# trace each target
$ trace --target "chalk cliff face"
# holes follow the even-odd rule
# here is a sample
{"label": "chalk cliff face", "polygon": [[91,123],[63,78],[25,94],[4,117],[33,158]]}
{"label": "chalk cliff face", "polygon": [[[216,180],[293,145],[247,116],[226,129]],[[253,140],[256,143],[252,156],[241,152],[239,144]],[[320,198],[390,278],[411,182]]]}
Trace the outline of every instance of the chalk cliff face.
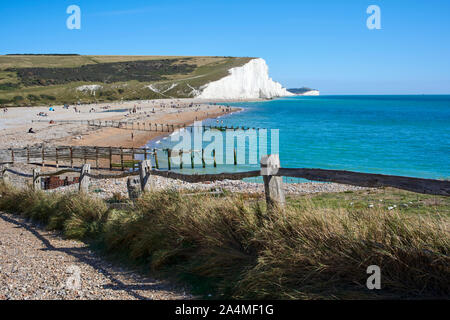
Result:
{"label": "chalk cliff face", "polygon": [[255,99],[259,98],[268,99],[276,97],[289,96],[294,95],[289,92],[279,83],[272,80],[269,76],[268,71],[268,67],[264,59],[259,58],[253,59],[244,65],[240,67],[233,68],[229,70],[229,75],[217,81],[211,82],[200,88],[201,93],[196,97],[202,99]]}

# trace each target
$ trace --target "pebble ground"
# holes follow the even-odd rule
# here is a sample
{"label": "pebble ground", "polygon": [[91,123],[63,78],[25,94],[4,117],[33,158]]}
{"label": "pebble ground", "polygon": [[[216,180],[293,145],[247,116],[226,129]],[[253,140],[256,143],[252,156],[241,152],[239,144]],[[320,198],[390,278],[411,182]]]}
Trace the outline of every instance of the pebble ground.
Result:
{"label": "pebble ground", "polygon": [[111,263],[91,250],[85,243],[64,239],[56,233],[47,231],[40,226],[13,215],[0,212],[0,300],[79,300],[122,300],[137,299],[141,300],[150,299],[160,300],[181,299],[193,298],[183,290],[167,282],[146,277],[134,270]]}

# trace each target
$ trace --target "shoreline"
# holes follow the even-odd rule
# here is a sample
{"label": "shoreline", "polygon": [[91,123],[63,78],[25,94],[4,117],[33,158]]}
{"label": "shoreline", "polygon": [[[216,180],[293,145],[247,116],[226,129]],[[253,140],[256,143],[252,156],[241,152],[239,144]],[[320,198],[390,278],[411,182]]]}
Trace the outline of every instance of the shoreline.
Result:
{"label": "shoreline", "polygon": [[[216,119],[216,118],[242,112],[244,109],[240,107],[229,107],[232,109],[229,111],[221,114],[217,114],[213,116],[208,117],[201,119],[196,120],[198,121],[202,121]],[[145,147],[152,144],[155,141],[170,137],[172,134],[179,131],[179,129],[175,129],[175,131],[171,132],[161,132],[161,134],[152,138],[146,144],[140,147]],[[194,124],[195,121],[192,121],[188,123],[187,122],[186,126],[190,126]]]}
{"label": "shoreline", "polygon": [[[197,99],[159,99],[157,100],[139,100],[113,103],[90,104],[71,106],[67,110],[60,106],[51,106],[56,111],[50,111],[48,107],[23,107],[10,109],[5,113],[0,113],[0,148],[23,147],[41,144],[54,145],[88,145],[134,147],[142,147],[156,138],[165,136],[168,132],[155,132],[134,130],[127,130],[116,128],[97,128],[71,123],[58,123],[58,121],[71,120],[93,120],[102,121],[111,120],[120,121],[124,120],[143,123],[179,125],[189,125],[196,121],[201,121],[236,112],[243,109],[237,107],[229,106],[208,100],[208,104]],[[33,128],[34,134],[28,133],[29,128]],[[135,108],[137,109],[135,113],[128,112]],[[34,120],[46,120],[41,122],[31,122]],[[134,138],[130,139],[132,131]],[[52,119],[55,123],[51,124]]]}
{"label": "shoreline", "polygon": [[[174,132],[161,132],[149,131],[129,130],[114,128],[101,128],[84,135],[82,139],[69,138],[65,141],[67,145],[82,146],[89,146],[93,145],[100,146],[134,148],[139,148],[144,147],[154,140],[166,137]],[[219,116],[226,115],[238,111],[238,108],[232,108],[228,111],[223,111],[226,106],[217,106],[209,111],[188,111],[175,115],[167,114],[163,115],[156,120],[150,121],[153,124],[161,124],[182,125],[188,126],[192,124],[196,121],[201,121],[209,119],[213,119]],[[139,119],[135,122],[145,122]],[[131,136],[133,133],[133,140]]]}

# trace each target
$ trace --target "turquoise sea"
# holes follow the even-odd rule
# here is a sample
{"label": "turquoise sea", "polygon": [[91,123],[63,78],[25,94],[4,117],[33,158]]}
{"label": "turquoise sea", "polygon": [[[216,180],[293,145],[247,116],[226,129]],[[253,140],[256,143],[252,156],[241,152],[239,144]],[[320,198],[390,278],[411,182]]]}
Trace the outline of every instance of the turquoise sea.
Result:
{"label": "turquoise sea", "polygon": [[[286,167],[334,169],[399,175],[428,178],[450,178],[450,95],[366,96],[331,96],[282,98],[268,101],[234,103],[230,105],[242,107],[244,111],[218,118],[220,125],[227,126],[240,126],[279,129],[280,152],[281,166]],[[259,165],[223,165],[213,168],[202,169],[200,164],[193,171],[190,167],[190,158],[186,158],[184,172],[219,172],[254,169]],[[150,147],[165,148],[175,145],[168,139],[160,139],[159,144],[155,141],[149,142]],[[202,123],[217,125],[217,119],[210,119]]]}

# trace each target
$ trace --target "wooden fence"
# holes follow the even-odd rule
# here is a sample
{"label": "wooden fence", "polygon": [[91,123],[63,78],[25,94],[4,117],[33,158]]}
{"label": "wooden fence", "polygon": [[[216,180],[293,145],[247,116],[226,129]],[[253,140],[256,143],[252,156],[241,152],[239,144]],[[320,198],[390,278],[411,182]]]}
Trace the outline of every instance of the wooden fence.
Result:
{"label": "wooden fence", "polygon": [[[183,155],[189,154],[191,168],[195,168],[196,164],[196,159],[201,160],[201,165],[204,169],[207,163],[211,163],[215,168],[217,165],[214,149],[211,155],[206,153],[204,149],[198,150],[178,150],[164,149],[109,147],[85,146],[42,146],[20,148],[0,149],[0,164],[11,164],[18,163],[37,164],[42,166],[69,167],[73,168],[76,165],[84,164],[90,162],[96,169],[119,170],[127,170],[136,166],[140,160],[153,160],[154,168],[160,169],[160,163],[163,161],[169,171],[173,168],[173,161],[174,157],[179,157],[179,168],[182,169],[185,164],[183,161]],[[237,165],[237,150],[235,147],[234,152],[234,165]]]}
{"label": "wooden fence", "polygon": [[115,179],[128,177],[127,184],[130,198],[136,198],[142,193],[151,189],[151,176],[153,175],[182,180],[186,182],[199,182],[225,180],[240,180],[244,178],[262,176],[264,181],[265,195],[268,206],[284,206],[285,200],[282,178],[283,176],[296,177],[316,181],[333,182],[365,187],[392,187],[424,194],[450,196],[450,181],[407,177],[333,170],[296,168],[280,168],[279,155],[270,155],[262,157],[260,170],[244,172],[213,174],[194,174],[190,175],[167,171],[153,170],[150,160],[140,161],[138,171],[130,171],[119,174],[92,174],[90,164],[85,164],[81,169],[67,169],[51,173],[41,173],[39,169],[34,169],[32,174],[21,173],[6,167],[0,171],[4,179],[6,172],[33,179],[33,185],[35,189],[41,189],[41,177],[55,176],[70,172],[80,174],[79,181],[79,191],[88,192],[89,179]]}

